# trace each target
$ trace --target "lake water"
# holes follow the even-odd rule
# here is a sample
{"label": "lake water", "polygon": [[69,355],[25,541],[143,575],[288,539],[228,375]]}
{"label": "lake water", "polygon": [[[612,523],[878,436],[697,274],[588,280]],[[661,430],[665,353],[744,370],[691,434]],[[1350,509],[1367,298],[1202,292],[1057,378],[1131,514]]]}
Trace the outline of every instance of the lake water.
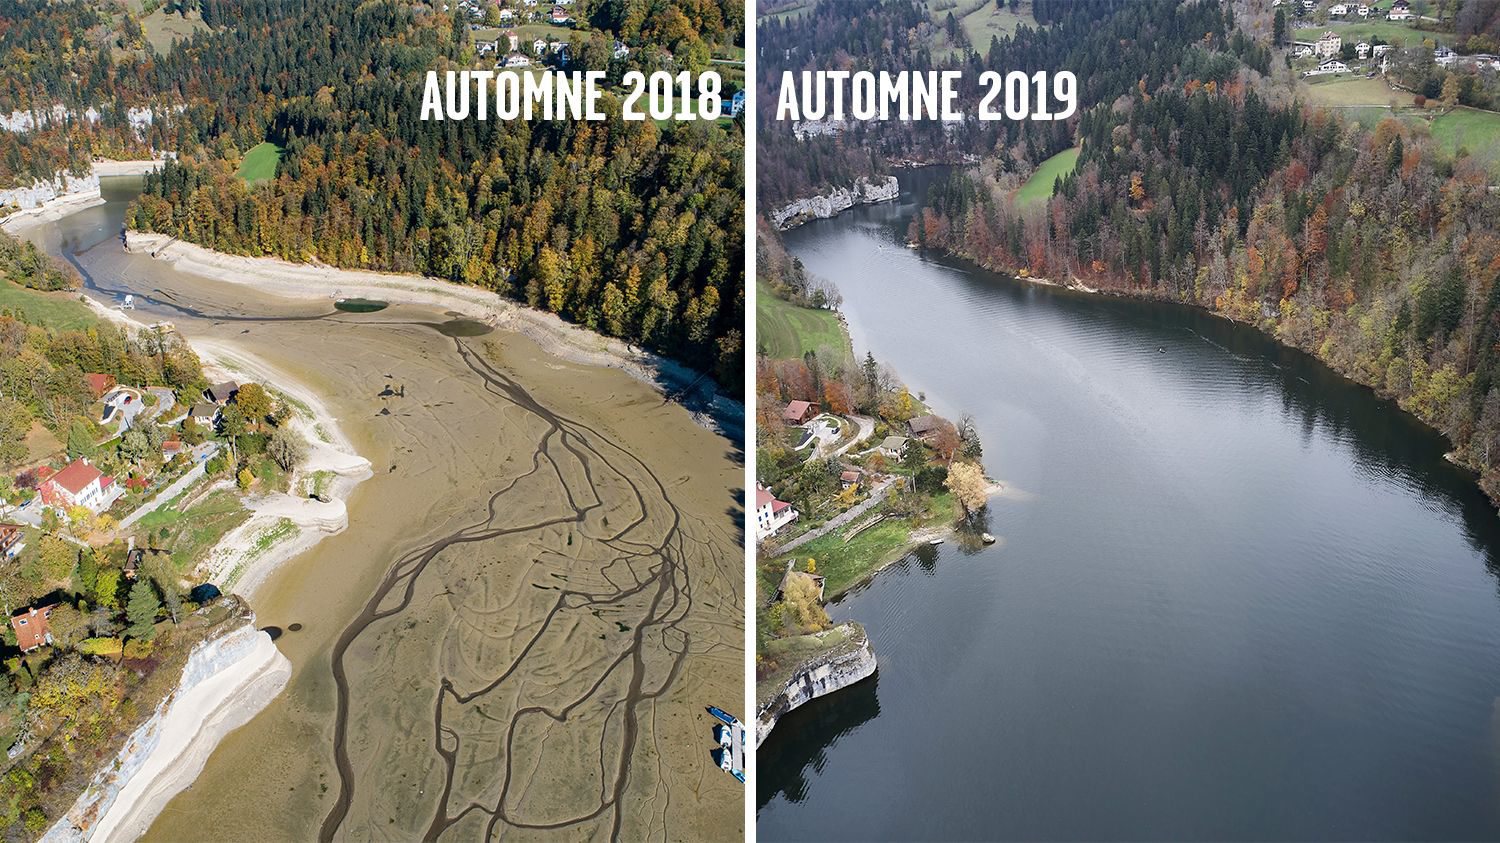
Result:
{"label": "lake water", "polygon": [[1254,331],[1185,307],[1084,295],[1024,283],[905,249],[906,225],[936,171],[905,176],[901,202],[863,208],[790,232],[787,243],[812,272],[839,285],[858,356],[870,350],[949,418],[972,413],[985,443],[985,468],[1008,487],[988,512],[991,548],[923,547],[829,610],[865,623],[881,663],[876,677],[784,717],[759,754],[758,822],[761,839],[1301,839],[1496,838],[1500,833],[1500,520],[1467,473],[1443,460],[1446,442],[1387,401]]}

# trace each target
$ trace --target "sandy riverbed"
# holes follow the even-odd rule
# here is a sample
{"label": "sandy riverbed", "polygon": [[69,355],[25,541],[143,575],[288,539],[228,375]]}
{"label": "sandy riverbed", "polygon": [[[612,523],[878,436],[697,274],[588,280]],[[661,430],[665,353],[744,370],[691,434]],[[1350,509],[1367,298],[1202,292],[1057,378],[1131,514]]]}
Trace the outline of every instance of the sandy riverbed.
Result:
{"label": "sandy riverbed", "polygon": [[[349,527],[285,563],[253,591],[258,621],[288,630],[276,643],[293,665],[288,689],[250,723],[225,737],[192,787],[168,804],[146,839],[194,839],[213,821],[214,837],[235,840],[334,838],[511,837],[741,839],[743,787],[711,764],[708,703],[737,708],[743,697],[744,604],[740,446],[707,430],[637,376],[548,353],[561,347],[549,331],[546,350],[517,329],[538,315],[480,314],[445,297],[422,305],[418,291],[344,289],[343,294],[398,302],[377,314],[336,313],[327,291],[293,297],[271,282],[223,283],[231,268],[200,274],[150,259],[135,241],[134,255],[106,242],[79,257],[97,296],[151,296],[156,313],[209,353],[221,343],[315,393],[374,472],[347,499]],[[586,335],[571,346],[594,353],[609,342]],[[96,238],[117,222],[85,219]],[[257,805],[222,823],[227,805]]]}

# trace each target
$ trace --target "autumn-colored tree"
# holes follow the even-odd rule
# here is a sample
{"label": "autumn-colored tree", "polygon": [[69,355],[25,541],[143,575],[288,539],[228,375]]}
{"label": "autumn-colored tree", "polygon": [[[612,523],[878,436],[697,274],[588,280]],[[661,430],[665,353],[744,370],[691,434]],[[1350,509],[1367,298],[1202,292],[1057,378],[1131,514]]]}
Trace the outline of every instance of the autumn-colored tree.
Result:
{"label": "autumn-colored tree", "polygon": [[976,464],[964,461],[954,461],[949,467],[945,485],[953,494],[962,507],[966,515],[972,515],[987,506],[988,484],[981,468]]}

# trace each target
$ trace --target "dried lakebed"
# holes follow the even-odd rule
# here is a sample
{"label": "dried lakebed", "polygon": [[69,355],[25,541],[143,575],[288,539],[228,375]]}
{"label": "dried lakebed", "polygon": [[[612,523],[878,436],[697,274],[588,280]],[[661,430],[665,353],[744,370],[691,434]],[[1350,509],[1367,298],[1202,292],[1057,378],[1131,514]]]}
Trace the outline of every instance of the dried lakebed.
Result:
{"label": "dried lakebed", "polygon": [[31,233],[78,263],[98,299],[135,294],[142,319],[168,319],[186,336],[229,345],[316,389],[375,473],[349,496],[350,527],[283,565],[253,595],[258,622],[282,630],[275,644],[293,664],[288,689],[251,722],[224,739],[193,786],[169,803],[145,839],[172,840],[199,837],[206,817],[217,817],[215,836],[225,840],[531,837],[560,831],[573,838],[742,837],[742,786],[712,766],[707,703],[734,706],[743,698],[743,591],[739,446],[694,424],[691,414],[624,372],[559,360],[528,339],[455,314],[402,302],[368,314],[339,311],[332,302],[279,299],[246,284],[223,284],[120,249],[112,240],[125,203],[105,192],[109,201]]}

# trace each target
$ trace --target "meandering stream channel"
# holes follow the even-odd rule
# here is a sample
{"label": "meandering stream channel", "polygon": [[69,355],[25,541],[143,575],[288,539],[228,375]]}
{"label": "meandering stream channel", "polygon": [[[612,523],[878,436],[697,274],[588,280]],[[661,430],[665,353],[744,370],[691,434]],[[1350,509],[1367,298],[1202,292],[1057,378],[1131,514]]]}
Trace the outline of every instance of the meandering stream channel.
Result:
{"label": "meandering stream channel", "polygon": [[171,320],[184,336],[229,344],[318,391],[375,473],[350,495],[350,527],[288,563],[250,597],[261,624],[287,630],[275,643],[293,661],[294,677],[279,699],[220,745],[196,783],[167,806],[147,838],[247,840],[373,839],[471,840],[556,834],[572,839],[713,839],[741,837],[743,786],[713,765],[710,703],[738,709],[743,693],[742,465],[738,445],[697,426],[686,411],[620,371],[565,363],[524,338],[426,307],[282,300],[245,285],[216,283],[121,249],[116,238],[131,188],[112,184],[105,203],[30,232],[85,273],[87,294],[112,305],[133,293],[140,318]]}
{"label": "meandering stream channel", "polygon": [[830,610],[865,623],[880,660],[877,677],[785,716],[759,754],[758,826],[763,839],[1492,839],[1500,833],[1500,521],[1469,475],[1444,460],[1445,441],[1393,405],[1255,331],[1185,307],[1085,295],[1020,282],[906,249],[906,225],[938,171],[904,176],[901,202],[857,209],[789,232],[788,245],[810,271],[839,285],[857,354],[870,350],[949,417],[972,412],[984,441],[986,468],[1008,486],[987,515],[998,545],[969,553],[950,543],[918,550]]}

